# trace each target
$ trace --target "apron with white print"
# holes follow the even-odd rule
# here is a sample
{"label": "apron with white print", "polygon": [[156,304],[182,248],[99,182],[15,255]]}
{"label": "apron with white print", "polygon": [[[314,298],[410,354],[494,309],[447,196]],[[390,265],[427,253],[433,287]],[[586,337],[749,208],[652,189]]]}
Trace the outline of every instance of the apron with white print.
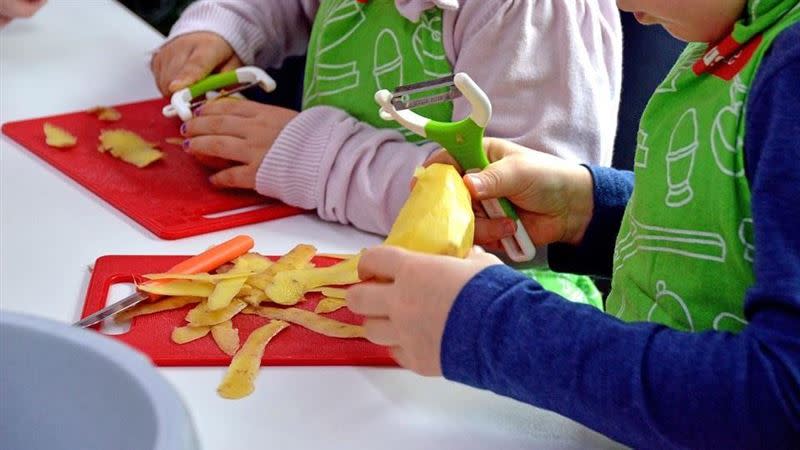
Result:
{"label": "apron with white print", "polygon": [[749,0],[744,17],[736,23],[730,35],[714,46],[698,43],[689,44],[665,80],[656,90],[642,117],[635,156],[635,183],[632,197],[626,209],[614,251],[612,291],[606,305],[607,312],[628,321],[653,321],[684,331],[716,330],[739,331],[746,325],[743,312],[745,292],[754,282],[753,265],[754,247],[750,189],[744,170],[745,107],[749,91],[763,57],[781,31],[800,21],[800,10],[797,0]]}

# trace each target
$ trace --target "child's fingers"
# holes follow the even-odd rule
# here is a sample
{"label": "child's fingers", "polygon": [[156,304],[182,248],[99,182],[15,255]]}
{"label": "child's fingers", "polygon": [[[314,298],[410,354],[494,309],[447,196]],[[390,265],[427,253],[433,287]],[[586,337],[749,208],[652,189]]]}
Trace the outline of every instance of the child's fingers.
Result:
{"label": "child's fingers", "polygon": [[394,280],[396,274],[406,253],[405,251],[399,248],[390,246],[377,246],[364,251],[360,257],[358,268],[359,278],[362,280],[369,280],[375,278],[390,281]]}
{"label": "child's fingers", "polygon": [[242,66],[244,64],[241,60],[237,55],[233,55],[232,57],[225,62],[223,64],[219,69],[219,72],[225,72],[234,70]]}
{"label": "child's fingers", "polygon": [[346,295],[347,306],[352,311],[363,316],[380,317],[388,317],[389,313],[389,307],[386,300],[388,285],[384,283],[368,282],[363,282],[348,289]]}
{"label": "child's fingers", "polygon": [[189,56],[179,70],[174,71],[175,75],[169,84],[170,91],[174,92],[184,88],[198,81],[207,75],[227,57],[225,48],[217,45],[199,45],[194,47]]}
{"label": "child's fingers", "polygon": [[524,180],[524,174],[519,169],[519,163],[512,158],[502,158],[492,163],[480,172],[468,174],[464,176],[464,180],[473,198],[480,200],[505,197],[511,197],[524,191],[530,180]]}
{"label": "child's fingers", "polygon": [[226,115],[247,118],[255,117],[264,105],[260,103],[251,101],[231,98],[222,98],[207,103],[200,107],[196,112],[196,116],[205,116]]}
{"label": "child's fingers", "polygon": [[247,138],[247,124],[245,124],[241,117],[229,115],[201,115],[193,118],[185,123],[181,130],[184,135],[188,137],[211,135],[217,135],[243,138]]}
{"label": "child's fingers", "polygon": [[255,189],[255,176],[257,171],[257,167],[253,167],[249,165],[240,165],[219,172],[211,176],[209,180],[215,187],[228,188]]}
{"label": "child's fingers", "polygon": [[396,329],[388,319],[382,318],[366,318],[363,323],[365,338],[370,341],[378,345],[387,346],[397,345],[399,342],[399,337]]}
{"label": "child's fingers", "polygon": [[248,144],[245,140],[237,137],[214,135],[204,135],[188,139],[188,144],[185,149],[188,153],[195,155],[200,155],[225,159],[242,163],[250,163],[251,157]]}
{"label": "child's fingers", "polygon": [[516,231],[516,222],[508,218],[490,219],[476,218],[474,240],[476,244],[483,245],[498,241],[509,236],[513,236]]}

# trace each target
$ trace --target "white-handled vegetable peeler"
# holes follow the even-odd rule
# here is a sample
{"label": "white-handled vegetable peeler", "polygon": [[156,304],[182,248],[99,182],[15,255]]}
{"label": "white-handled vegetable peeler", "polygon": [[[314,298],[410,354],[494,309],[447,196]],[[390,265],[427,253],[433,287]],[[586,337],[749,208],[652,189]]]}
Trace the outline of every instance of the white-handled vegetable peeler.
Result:
{"label": "white-handled vegetable peeler", "polygon": [[232,71],[212,75],[188,87],[175,92],[171,98],[170,104],[164,107],[162,111],[163,115],[167,117],[179,116],[184,122],[191,119],[193,110],[205,103],[208,99],[196,100],[197,98],[227,87],[239,85],[214,97],[229,96],[254,86],[258,85],[266,92],[270,92],[276,89],[276,83],[265,71],[257,67],[247,66],[238,68]]}
{"label": "white-handled vegetable peeler", "polygon": [[[492,108],[488,97],[466,73],[458,73],[454,75],[434,80],[398,87],[394,93],[384,89],[375,93],[375,100],[380,106],[380,116],[385,120],[395,120],[414,133],[437,142],[457,161],[466,172],[479,172],[489,165],[482,143],[485,128],[491,118]],[[502,244],[509,257],[516,262],[531,261],[535,256],[536,250],[511,202],[504,198],[480,201],[489,218],[498,218],[507,217],[513,219],[517,225],[515,235],[501,240]],[[447,101],[462,95],[468,100],[472,108],[469,117],[457,122],[439,122],[424,117],[410,110],[415,107]],[[449,87],[446,92],[410,100],[409,95]]]}

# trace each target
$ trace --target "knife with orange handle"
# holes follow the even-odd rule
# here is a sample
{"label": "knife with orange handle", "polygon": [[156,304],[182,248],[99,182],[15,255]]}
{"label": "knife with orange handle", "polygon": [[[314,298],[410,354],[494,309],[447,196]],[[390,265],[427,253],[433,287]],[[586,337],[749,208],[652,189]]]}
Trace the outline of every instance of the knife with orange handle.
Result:
{"label": "knife with orange handle", "polygon": [[[173,267],[166,273],[185,274],[193,274],[209,272],[226,263],[248,252],[254,245],[253,239],[245,235],[240,235],[213,247],[196,256],[186,259]],[[73,324],[75,326],[84,328],[89,327],[132,307],[141,302],[156,298],[148,293],[137,292],[90,315]],[[163,282],[167,280],[156,280],[148,283]]]}

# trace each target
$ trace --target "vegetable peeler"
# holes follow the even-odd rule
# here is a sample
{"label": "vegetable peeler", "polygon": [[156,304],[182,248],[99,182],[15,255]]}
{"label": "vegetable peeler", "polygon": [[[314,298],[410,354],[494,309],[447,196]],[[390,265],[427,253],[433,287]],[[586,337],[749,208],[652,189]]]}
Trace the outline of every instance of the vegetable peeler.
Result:
{"label": "vegetable peeler", "polygon": [[[170,104],[164,107],[162,111],[164,116],[169,117],[179,116],[184,122],[192,118],[192,111],[212,98],[229,96],[254,86],[258,85],[266,92],[270,92],[276,89],[276,83],[264,70],[253,66],[246,66],[230,71],[212,75],[188,87],[177,91],[172,95]],[[239,86],[214,96],[213,91],[237,85]],[[208,99],[198,100],[194,99],[205,95]]]}
{"label": "vegetable peeler", "polygon": [[[478,172],[490,164],[483,148],[484,130],[491,117],[492,107],[488,97],[465,72],[442,78],[398,87],[393,93],[385,89],[376,92],[375,99],[380,106],[380,117],[385,120],[394,120],[414,133],[437,142],[456,160],[467,173]],[[518,262],[531,261],[535,256],[536,250],[511,202],[505,198],[480,201],[488,217],[493,218],[508,217],[515,221],[517,226],[514,236],[503,239],[501,242],[506,252],[513,261]],[[468,117],[458,122],[439,122],[424,117],[410,110],[415,107],[439,103],[462,96],[469,100],[472,110]],[[446,92],[411,99],[410,95],[447,88]]]}

